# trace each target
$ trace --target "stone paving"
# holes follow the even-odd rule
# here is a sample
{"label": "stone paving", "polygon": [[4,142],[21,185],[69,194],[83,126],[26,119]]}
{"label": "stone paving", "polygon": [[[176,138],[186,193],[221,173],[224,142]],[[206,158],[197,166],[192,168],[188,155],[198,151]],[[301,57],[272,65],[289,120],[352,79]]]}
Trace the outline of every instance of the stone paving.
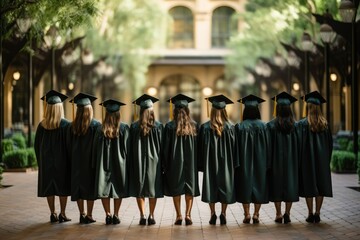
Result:
{"label": "stone paving", "polygon": [[[334,198],[325,198],[321,214],[322,221],[318,224],[310,224],[305,221],[307,210],[304,198],[294,204],[291,213],[292,224],[278,224],[274,223],[275,211],[273,203],[263,205],[260,212],[260,224],[242,224],[243,212],[241,204],[233,204],[228,207],[227,216],[228,224],[220,227],[218,219],[216,227],[208,224],[210,213],[208,205],[202,202],[200,197],[195,198],[192,214],[194,224],[190,226],[179,226],[173,225],[176,216],[171,198],[167,197],[159,199],[155,213],[156,225],[150,226],[138,226],[139,216],[135,198],[128,198],[123,200],[120,211],[121,225],[105,225],[105,216],[100,200],[95,202],[93,215],[97,222],[93,224],[85,225],[79,225],[79,216],[76,203],[68,200],[67,216],[71,218],[72,222],[50,224],[49,219],[49,212],[46,199],[36,197],[37,181],[37,171],[25,173],[3,173],[3,184],[12,186],[0,189],[0,239],[130,239],[239,239],[360,239],[360,192],[347,187],[359,187],[356,174],[332,174]],[[217,211],[220,212],[220,204],[217,204]],[[184,200],[182,200],[182,208],[184,213]],[[56,208],[59,212],[58,198]]]}

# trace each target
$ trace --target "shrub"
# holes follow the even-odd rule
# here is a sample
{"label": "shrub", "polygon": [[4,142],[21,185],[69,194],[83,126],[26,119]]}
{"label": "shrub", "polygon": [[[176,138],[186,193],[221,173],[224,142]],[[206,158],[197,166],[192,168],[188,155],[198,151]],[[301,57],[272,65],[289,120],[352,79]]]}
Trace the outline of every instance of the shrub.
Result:
{"label": "shrub", "polygon": [[28,167],[36,167],[37,165],[37,161],[34,148],[27,148],[26,151],[27,151],[28,161]]}
{"label": "shrub", "polygon": [[14,134],[11,138],[15,146],[16,147],[20,149],[25,149],[26,147],[26,141],[23,135],[21,134]]}
{"label": "shrub", "polygon": [[333,151],[331,161],[330,167],[333,172],[356,172],[357,163],[355,161],[355,157],[354,153],[346,151]]}
{"label": "shrub", "polygon": [[349,139],[345,138],[338,138],[337,141],[339,145],[339,150],[344,151],[342,150],[347,150],[348,144],[349,143]]}
{"label": "shrub", "polygon": [[2,152],[3,154],[7,152],[13,151],[13,141],[10,139],[3,139],[2,142],[2,147],[1,145]]}
{"label": "shrub", "polygon": [[3,160],[6,167],[9,168],[24,168],[28,166],[28,154],[26,149],[18,149],[4,154],[3,156]]}

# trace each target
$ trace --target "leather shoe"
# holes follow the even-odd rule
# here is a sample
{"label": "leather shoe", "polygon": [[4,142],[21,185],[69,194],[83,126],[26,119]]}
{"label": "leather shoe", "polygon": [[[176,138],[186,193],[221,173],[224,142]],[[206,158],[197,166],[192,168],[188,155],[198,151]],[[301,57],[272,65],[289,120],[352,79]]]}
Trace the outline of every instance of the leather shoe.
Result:
{"label": "leather shoe", "polygon": [[245,224],[249,224],[251,220],[251,219],[250,215],[247,215],[247,217],[244,213],[244,217],[243,222]]}
{"label": "leather shoe", "polygon": [[311,215],[310,213],[306,219],[306,222],[311,223],[315,222],[314,221],[314,216],[311,212]]}
{"label": "leather shoe", "polygon": [[314,216],[314,223],[319,223],[321,221],[320,216],[319,214],[315,213]]}
{"label": "leather shoe", "polygon": [[112,224],[112,219],[111,215],[107,215],[105,221],[106,225],[108,225]]}
{"label": "leather shoe", "polygon": [[86,215],[85,214],[81,214],[79,219],[79,223],[82,224],[86,224]]}
{"label": "leather shoe", "polygon": [[155,219],[151,216],[149,216],[148,219],[148,225],[152,225],[156,224],[156,223]]}
{"label": "leather shoe", "polygon": [[117,215],[113,215],[112,222],[112,224],[116,225],[114,224],[120,224],[121,221],[120,220],[118,216]]}
{"label": "leather shoe", "polygon": [[56,214],[57,213],[52,213],[50,216],[50,222],[53,223],[60,221],[59,220]]}
{"label": "leather shoe", "polygon": [[61,223],[71,221],[71,219],[67,218],[66,215],[64,215],[60,213],[58,217],[59,221],[59,223]]}
{"label": "leather shoe", "polygon": [[216,223],[217,217],[215,213],[211,216],[211,217],[209,221],[210,226],[211,225],[215,225]]}
{"label": "leather shoe", "polygon": [[289,214],[285,213],[283,216],[284,222],[284,224],[290,223],[291,222]]}
{"label": "leather shoe", "polygon": [[221,212],[220,219],[220,225],[225,225],[227,223],[226,216],[222,213]]}
{"label": "leather shoe", "polygon": [[178,218],[177,218],[174,224],[175,225],[182,225],[182,218],[180,217]]}
{"label": "leather shoe", "polygon": [[193,224],[192,220],[190,216],[186,216],[185,219],[185,223],[188,227],[188,225],[192,225]]}
{"label": "leather shoe", "polygon": [[259,222],[259,215],[258,214],[254,214],[252,218],[253,222],[253,224],[258,224]]}
{"label": "leather shoe", "polygon": [[139,225],[146,225],[146,217],[144,216],[140,218]]}
{"label": "leather shoe", "polygon": [[97,221],[93,219],[92,216],[88,216],[88,214],[85,218],[85,222],[86,224],[90,224],[95,222]]}
{"label": "leather shoe", "polygon": [[284,217],[276,217],[275,222],[278,223],[282,224],[283,218]]}

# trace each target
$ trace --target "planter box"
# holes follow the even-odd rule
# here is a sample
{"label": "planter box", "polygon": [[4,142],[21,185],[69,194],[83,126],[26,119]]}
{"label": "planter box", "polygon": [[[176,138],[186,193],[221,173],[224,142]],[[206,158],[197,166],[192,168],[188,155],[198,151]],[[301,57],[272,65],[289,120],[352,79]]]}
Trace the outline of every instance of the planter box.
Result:
{"label": "planter box", "polygon": [[15,168],[11,169],[5,169],[2,171],[7,172],[29,172],[36,171],[39,169],[35,168]]}

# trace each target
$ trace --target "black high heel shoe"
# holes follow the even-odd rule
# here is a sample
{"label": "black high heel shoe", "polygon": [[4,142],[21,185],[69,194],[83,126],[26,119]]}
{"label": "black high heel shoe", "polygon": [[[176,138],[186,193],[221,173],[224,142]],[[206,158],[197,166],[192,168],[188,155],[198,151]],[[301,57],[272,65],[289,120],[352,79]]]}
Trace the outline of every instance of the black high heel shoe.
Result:
{"label": "black high heel shoe", "polygon": [[310,213],[306,219],[306,222],[310,223],[314,223],[314,216],[311,212],[311,215]]}
{"label": "black high heel shoe", "polygon": [[146,216],[145,215],[141,217],[140,216],[139,225],[146,225]]}
{"label": "black high heel shoe", "polygon": [[314,215],[314,223],[319,223],[321,221],[320,216],[320,214],[316,213]]}
{"label": "black high heel shoe", "polygon": [[58,217],[59,221],[59,223],[61,223],[71,221],[71,219],[67,218],[65,214],[64,215],[60,213]]}
{"label": "black high heel shoe", "polygon": [[188,214],[185,218],[185,223],[188,227],[188,225],[192,225],[193,223],[191,218]]}
{"label": "black high heel shoe", "polygon": [[249,224],[251,220],[251,219],[250,215],[245,215],[244,213],[244,217],[243,222],[245,224]]}
{"label": "black high heel shoe", "polygon": [[182,218],[180,217],[178,217],[175,222],[174,225],[182,225]]}
{"label": "black high heel shoe", "polygon": [[284,224],[290,223],[291,222],[289,214],[285,213],[283,216],[284,222]]}
{"label": "black high heel shoe", "polygon": [[85,214],[81,214],[79,219],[79,223],[82,224],[86,224],[87,223],[86,220],[86,215]]}
{"label": "black high heel shoe", "polygon": [[60,221],[59,220],[56,214],[57,213],[52,213],[50,216],[50,222],[53,223]]}
{"label": "black high heel shoe", "polygon": [[254,214],[252,220],[253,218],[253,224],[258,224],[259,222],[259,215],[258,214]]}
{"label": "black high heel shoe", "polygon": [[280,217],[276,217],[275,222],[278,223],[282,224],[283,221],[283,217],[281,215]]}
{"label": "black high heel shoe", "polygon": [[227,222],[226,217],[223,213],[221,213],[220,218],[220,225],[226,225]]}
{"label": "black high heel shoe", "polygon": [[97,221],[93,219],[92,216],[87,215],[85,218],[85,222],[86,224],[90,224],[95,222]]}
{"label": "black high heel shoe", "polygon": [[118,216],[117,215],[113,215],[112,222],[112,224],[117,225],[115,224],[120,224],[121,221],[120,220]]}
{"label": "black high heel shoe", "polygon": [[209,224],[212,225],[216,225],[216,223],[217,217],[215,213],[211,216],[211,217],[209,221]]}
{"label": "black high heel shoe", "polygon": [[112,224],[112,220],[113,222],[112,217],[111,215],[107,215],[105,221],[106,225],[108,225]]}
{"label": "black high heel shoe", "polygon": [[155,225],[156,223],[155,219],[151,216],[149,216],[148,219],[148,225]]}

